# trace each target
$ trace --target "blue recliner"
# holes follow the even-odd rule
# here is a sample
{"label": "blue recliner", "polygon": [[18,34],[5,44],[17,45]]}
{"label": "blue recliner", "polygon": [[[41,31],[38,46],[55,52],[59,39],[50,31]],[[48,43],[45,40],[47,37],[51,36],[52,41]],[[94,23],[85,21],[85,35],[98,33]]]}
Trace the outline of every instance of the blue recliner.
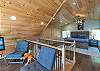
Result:
{"label": "blue recliner", "polygon": [[52,71],[54,63],[55,63],[55,56],[56,52],[55,49],[50,48],[48,47],[42,46],[41,51],[39,53],[39,55],[38,55],[36,60],[32,63],[25,66],[20,69],[20,71]]}
{"label": "blue recliner", "polygon": [[6,55],[5,58],[6,59],[8,63],[23,63],[23,59],[22,61],[21,59],[25,52],[28,52],[29,42],[28,42],[25,40],[19,40],[16,45],[16,47],[15,51]]}

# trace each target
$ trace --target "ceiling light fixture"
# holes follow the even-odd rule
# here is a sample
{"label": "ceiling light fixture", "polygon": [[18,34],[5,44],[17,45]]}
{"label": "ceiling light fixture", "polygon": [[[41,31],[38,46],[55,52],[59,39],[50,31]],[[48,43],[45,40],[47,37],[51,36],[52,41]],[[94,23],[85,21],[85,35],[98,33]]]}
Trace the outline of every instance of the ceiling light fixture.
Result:
{"label": "ceiling light fixture", "polygon": [[16,16],[11,16],[10,19],[12,20],[16,20]]}
{"label": "ceiling light fixture", "polygon": [[71,4],[76,5],[76,3],[74,2]]}
{"label": "ceiling light fixture", "polygon": [[64,23],[67,24],[69,23]]}
{"label": "ceiling light fixture", "polygon": [[41,25],[45,24],[43,23],[45,22],[41,22]]}

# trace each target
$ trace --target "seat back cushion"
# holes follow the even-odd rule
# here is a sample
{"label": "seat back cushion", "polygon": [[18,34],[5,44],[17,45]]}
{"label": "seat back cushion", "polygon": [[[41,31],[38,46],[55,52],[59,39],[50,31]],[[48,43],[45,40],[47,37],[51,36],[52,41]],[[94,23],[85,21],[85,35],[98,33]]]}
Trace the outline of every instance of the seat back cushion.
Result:
{"label": "seat back cushion", "polygon": [[16,45],[16,51],[24,52],[28,51],[28,42],[24,40],[19,40]]}
{"label": "seat back cushion", "polygon": [[27,65],[23,67],[21,67],[20,71],[48,71],[48,70],[36,61],[32,62],[32,63]]}
{"label": "seat back cushion", "polygon": [[40,51],[38,56],[37,59],[37,60],[39,63],[50,71],[52,70],[54,62],[55,62],[55,58],[56,50],[48,47],[42,46],[41,51]]}

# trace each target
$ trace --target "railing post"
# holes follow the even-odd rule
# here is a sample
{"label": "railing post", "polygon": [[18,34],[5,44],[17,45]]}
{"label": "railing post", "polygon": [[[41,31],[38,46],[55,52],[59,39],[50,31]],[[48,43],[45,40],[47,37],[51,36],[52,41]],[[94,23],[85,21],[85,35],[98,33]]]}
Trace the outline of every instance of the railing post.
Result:
{"label": "railing post", "polygon": [[65,71],[65,48],[63,43],[62,52],[62,60],[63,70],[61,71]]}
{"label": "railing post", "polygon": [[75,64],[76,59],[75,56],[76,56],[75,51],[76,53],[76,42],[74,40],[74,53],[73,60]]}

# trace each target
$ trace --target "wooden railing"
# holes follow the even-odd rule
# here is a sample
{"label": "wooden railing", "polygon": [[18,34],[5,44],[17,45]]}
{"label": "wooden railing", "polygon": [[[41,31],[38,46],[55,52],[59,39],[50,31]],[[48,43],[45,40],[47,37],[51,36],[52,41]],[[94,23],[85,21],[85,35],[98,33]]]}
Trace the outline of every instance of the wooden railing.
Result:
{"label": "wooden railing", "polygon": [[[48,38],[41,38],[39,39],[39,42],[45,43],[46,44],[52,45],[63,49],[62,51],[63,53],[62,54],[63,55],[62,58],[65,58],[64,60],[62,60],[62,63],[63,61],[66,61],[64,62],[66,64],[65,62],[68,62],[71,63],[73,65],[75,64],[76,59],[75,58],[76,55],[75,55],[75,52],[76,52],[76,42],[74,41],[74,42],[64,41],[63,39],[48,39]],[[71,50],[73,50],[72,52]],[[63,51],[64,50],[64,51]],[[64,66],[63,67],[64,67]],[[68,68],[68,67],[67,67]],[[66,71],[66,70],[65,70]],[[69,71],[69,70],[68,70]]]}
{"label": "wooden railing", "polygon": [[[56,61],[55,61],[55,64],[53,68],[53,71],[65,71],[65,64],[66,64],[66,61],[67,59],[66,58],[68,57],[66,56],[66,52],[67,51],[65,47],[72,47],[72,48],[75,47],[75,42],[73,42],[71,43],[71,42],[68,42],[68,43],[66,42],[64,43],[64,41],[60,41],[60,45],[59,46],[54,46],[49,44],[49,45],[48,44],[45,44],[40,42],[32,41],[31,40],[27,40],[29,42],[33,44],[32,46],[33,47],[32,50],[33,50],[33,52],[35,54],[36,57],[41,49],[41,46],[47,46],[48,47],[56,49]],[[75,52],[73,57],[73,61],[75,61]],[[69,46],[65,45],[65,43],[67,44],[71,44]],[[50,42],[51,43],[51,42]],[[64,44],[63,44],[64,43]]]}
{"label": "wooden railing", "polygon": [[[51,45],[62,48],[64,45],[65,50],[73,50],[73,57],[72,55],[66,56],[66,58],[72,56],[73,58],[74,63],[75,62],[75,58],[76,46],[76,42],[74,41],[75,42],[64,41],[60,39],[60,40],[55,39],[57,40],[52,39],[42,38],[41,38],[40,37],[39,42],[40,42]],[[72,52],[67,52],[64,54],[70,53]]]}

